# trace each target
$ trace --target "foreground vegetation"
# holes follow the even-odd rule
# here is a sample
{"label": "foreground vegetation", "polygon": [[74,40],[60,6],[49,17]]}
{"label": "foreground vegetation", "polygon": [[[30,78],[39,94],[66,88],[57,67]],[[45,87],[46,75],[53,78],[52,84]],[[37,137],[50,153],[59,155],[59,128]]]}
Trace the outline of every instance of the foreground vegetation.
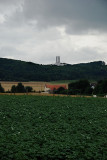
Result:
{"label": "foreground vegetation", "polygon": [[106,160],[107,156],[106,148],[107,140],[107,99],[95,98],[81,98],[59,97],[49,97],[27,96],[0,96],[0,159],[3,160],[65,160]]}

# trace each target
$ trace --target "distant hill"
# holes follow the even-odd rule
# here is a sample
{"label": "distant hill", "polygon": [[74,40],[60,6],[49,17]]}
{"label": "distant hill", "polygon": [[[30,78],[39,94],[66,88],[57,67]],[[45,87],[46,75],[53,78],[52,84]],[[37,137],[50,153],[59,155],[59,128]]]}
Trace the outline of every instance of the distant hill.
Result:
{"label": "distant hill", "polygon": [[107,65],[105,65],[105,63],[101,61],[92,62],[88,63],[75,64],[75,65],[66,64],[65,66],[45,65],[37,64],[30,62],[28,62],[17,60],[8,59],[4,58],[0,58],[0,81],[47,81],[66,80],[73,80],[84,79],[95,80],[99,80],[107,78]]}

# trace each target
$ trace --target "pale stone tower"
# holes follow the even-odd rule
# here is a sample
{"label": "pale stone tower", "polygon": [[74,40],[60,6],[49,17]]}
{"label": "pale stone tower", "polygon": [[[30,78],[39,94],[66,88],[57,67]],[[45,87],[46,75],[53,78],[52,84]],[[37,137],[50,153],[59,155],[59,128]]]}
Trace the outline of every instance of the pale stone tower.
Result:
{"label": "pale stone tower", "polygon": [[56,56],[56,65],[60,65],[60,56]]}

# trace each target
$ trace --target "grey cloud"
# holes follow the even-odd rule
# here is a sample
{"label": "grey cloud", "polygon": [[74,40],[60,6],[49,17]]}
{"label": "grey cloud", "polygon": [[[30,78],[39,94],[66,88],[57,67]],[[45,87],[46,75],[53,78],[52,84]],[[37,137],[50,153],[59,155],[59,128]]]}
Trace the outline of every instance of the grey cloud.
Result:
{"label": "grey cloud", "polygon": [[[107,62],[106,51],[106,42],[107,36],[104,32],[107,32],[107,0],[0,0],[0,15],[4,15],[6,20],[0,26],[0,57],[12,57],[16,59],[21,59],[29,61],[29,60],[38,63],[55,63],[55,56],[60,55],[62,62],[72,63],[89,62],[87,61],[101,60],[105,59]],[[80,38],[78,39],[81,40],[76,43],[75,35],[71,36],[71,34],[75,34],[80,36],[81,38],[85,33],[88,38],[88,34],[94,34],[99,40],[99,44],[96,40],[92,40],[94,46],[98,46],[100,48],[92,48],[92,44],[89,39],[89,44],[85,43],[84,45],[80,43],[80,45],[76,44],[82,41],[82,43],[86,42]],[[105,42],[103,44],[101,37],[98,35],[104,35]],[[78,46],[81,47],[77,50],[75,50],[76,46],[78,49]],[[102,49],[101,54],[98,52]]]}
{"label": "grey cloud", "polygon": [[[41,55],[38,60],[41,64],[44,61],[45,64],[49,64],[53,63],[51,64],[55,63],[55,58],[58,54],[60,56],[62,64],[63,63],[67,63],[72,64],[83,63],[95,61],[101,61],[99,60],[106,61],[107,61],[107,57],[106,53],[99,53],[97,48],[83,47],[85,48],[79,49],[81,50],[76,50],[73,48],[72,47],[71,51],[67,52],[68,51],[63,51],[63,48],[60,52],[60,48],[53,52],[52,53],[50,56],[49,51],[46,52],[45,50],[45,54],[41,54]],[[33,62],[33,59],[32,60]]]}
{"label": "grey cloud", "polygon": [[16,58],[20,57],[21,54],[25,54],[23,53],[15,48],[15,47],[8,46],[4,46],[0,48],[0,57],[14,57],[12,58],[18,57]]}
{"label": "grey cloud", "polygon": [[67,55],[63,56],[63,57],[67,63],[73,64],[76,63],[74,64],[81,63],[82,63],[94,61],[101,61],[99,60],[105,61],[107,58],[104,53],[99,53],[97,48],[95,48],[85,47],[81,49],[76,51],[75,51],[73,48],[71,52],[65,54]]}
{"label": "grey cloud", "polygon": [[24,15],[26,18],[27,19],[32,20],[36,19],[38,22],[39,27],[44,27],[59,26],[61,25],[66,27],[67,32],[71,32],[72,33],[77,31],[78,32],[82,32],[92,30],[106,30],[107,26],[107,5],[105,1],[98,0],[94,0],[90,2],[90,0],[34,0],[25,0],[23,11],[24,11]]}
{"label": "grey cloud", "polygon": [[5,57],[8,56],[6,57],[10,56],[13,57],[14,56],[14,52],[16,52],[16,49],[14,48],[9,47],[11,46],[4,46],[6,47],[1,47],[0,50],[0,55],[1,57]]}
{"label": "grey cloud", "polygon": [[[8,29],[11,23],[11,26],[15,24],[14,23],[18,22],[17,21],[18,15],[20,15],[20,11],[22,10],[22,7],[24,0],[0,0],[0,14],[3,18],[4,20],[4,26],[7,26]],[[20,17],[20,21],[22,22],[23,21],[22,16],[23,18],[22,14]]]}
{"label": "grey cloud", "polygon": [[[106,0],[92,0],[90,3],[90,0],[18,0],[20,1],[14,0],[1,0],[0,3],[1,9],[10,11],[13,7],[15,9],[14,14],[13,14],[9,17],[7,17],[7,25],[10,25],[12,28],[15,24],[16,27],[20,25],[24,25],[24,23],[28,25],[31,24],[39,29],[45,29],[51,27],[64,26],[67,33],[72,34],[82,34],[84,33],[96,31],[96,30],[104,32],[107,31],[107,4]],[[7,11],[7,16],[8,16],[8,12]]]}
{"label": "grey cloud", "polygon": [[0,12],[5,12],[7,10],[11,10],[11,7],[19,6],[21,4],[23,4],[21,3],[25,1],[21,0],[0,0]]}

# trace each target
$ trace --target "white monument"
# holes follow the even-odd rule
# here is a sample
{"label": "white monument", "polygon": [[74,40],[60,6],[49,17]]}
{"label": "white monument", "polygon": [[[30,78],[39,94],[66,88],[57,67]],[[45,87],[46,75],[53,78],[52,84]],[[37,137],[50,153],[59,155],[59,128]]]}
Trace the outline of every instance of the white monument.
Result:
{"label": "white monument", "polygon": [[56,65],[60,65],[60,56],[56,56]]}
{"label": "white monument", "polygon": [[60,56],[56,56],[56,63],[52,65],[63,66],[66,64],[60,62]]}

